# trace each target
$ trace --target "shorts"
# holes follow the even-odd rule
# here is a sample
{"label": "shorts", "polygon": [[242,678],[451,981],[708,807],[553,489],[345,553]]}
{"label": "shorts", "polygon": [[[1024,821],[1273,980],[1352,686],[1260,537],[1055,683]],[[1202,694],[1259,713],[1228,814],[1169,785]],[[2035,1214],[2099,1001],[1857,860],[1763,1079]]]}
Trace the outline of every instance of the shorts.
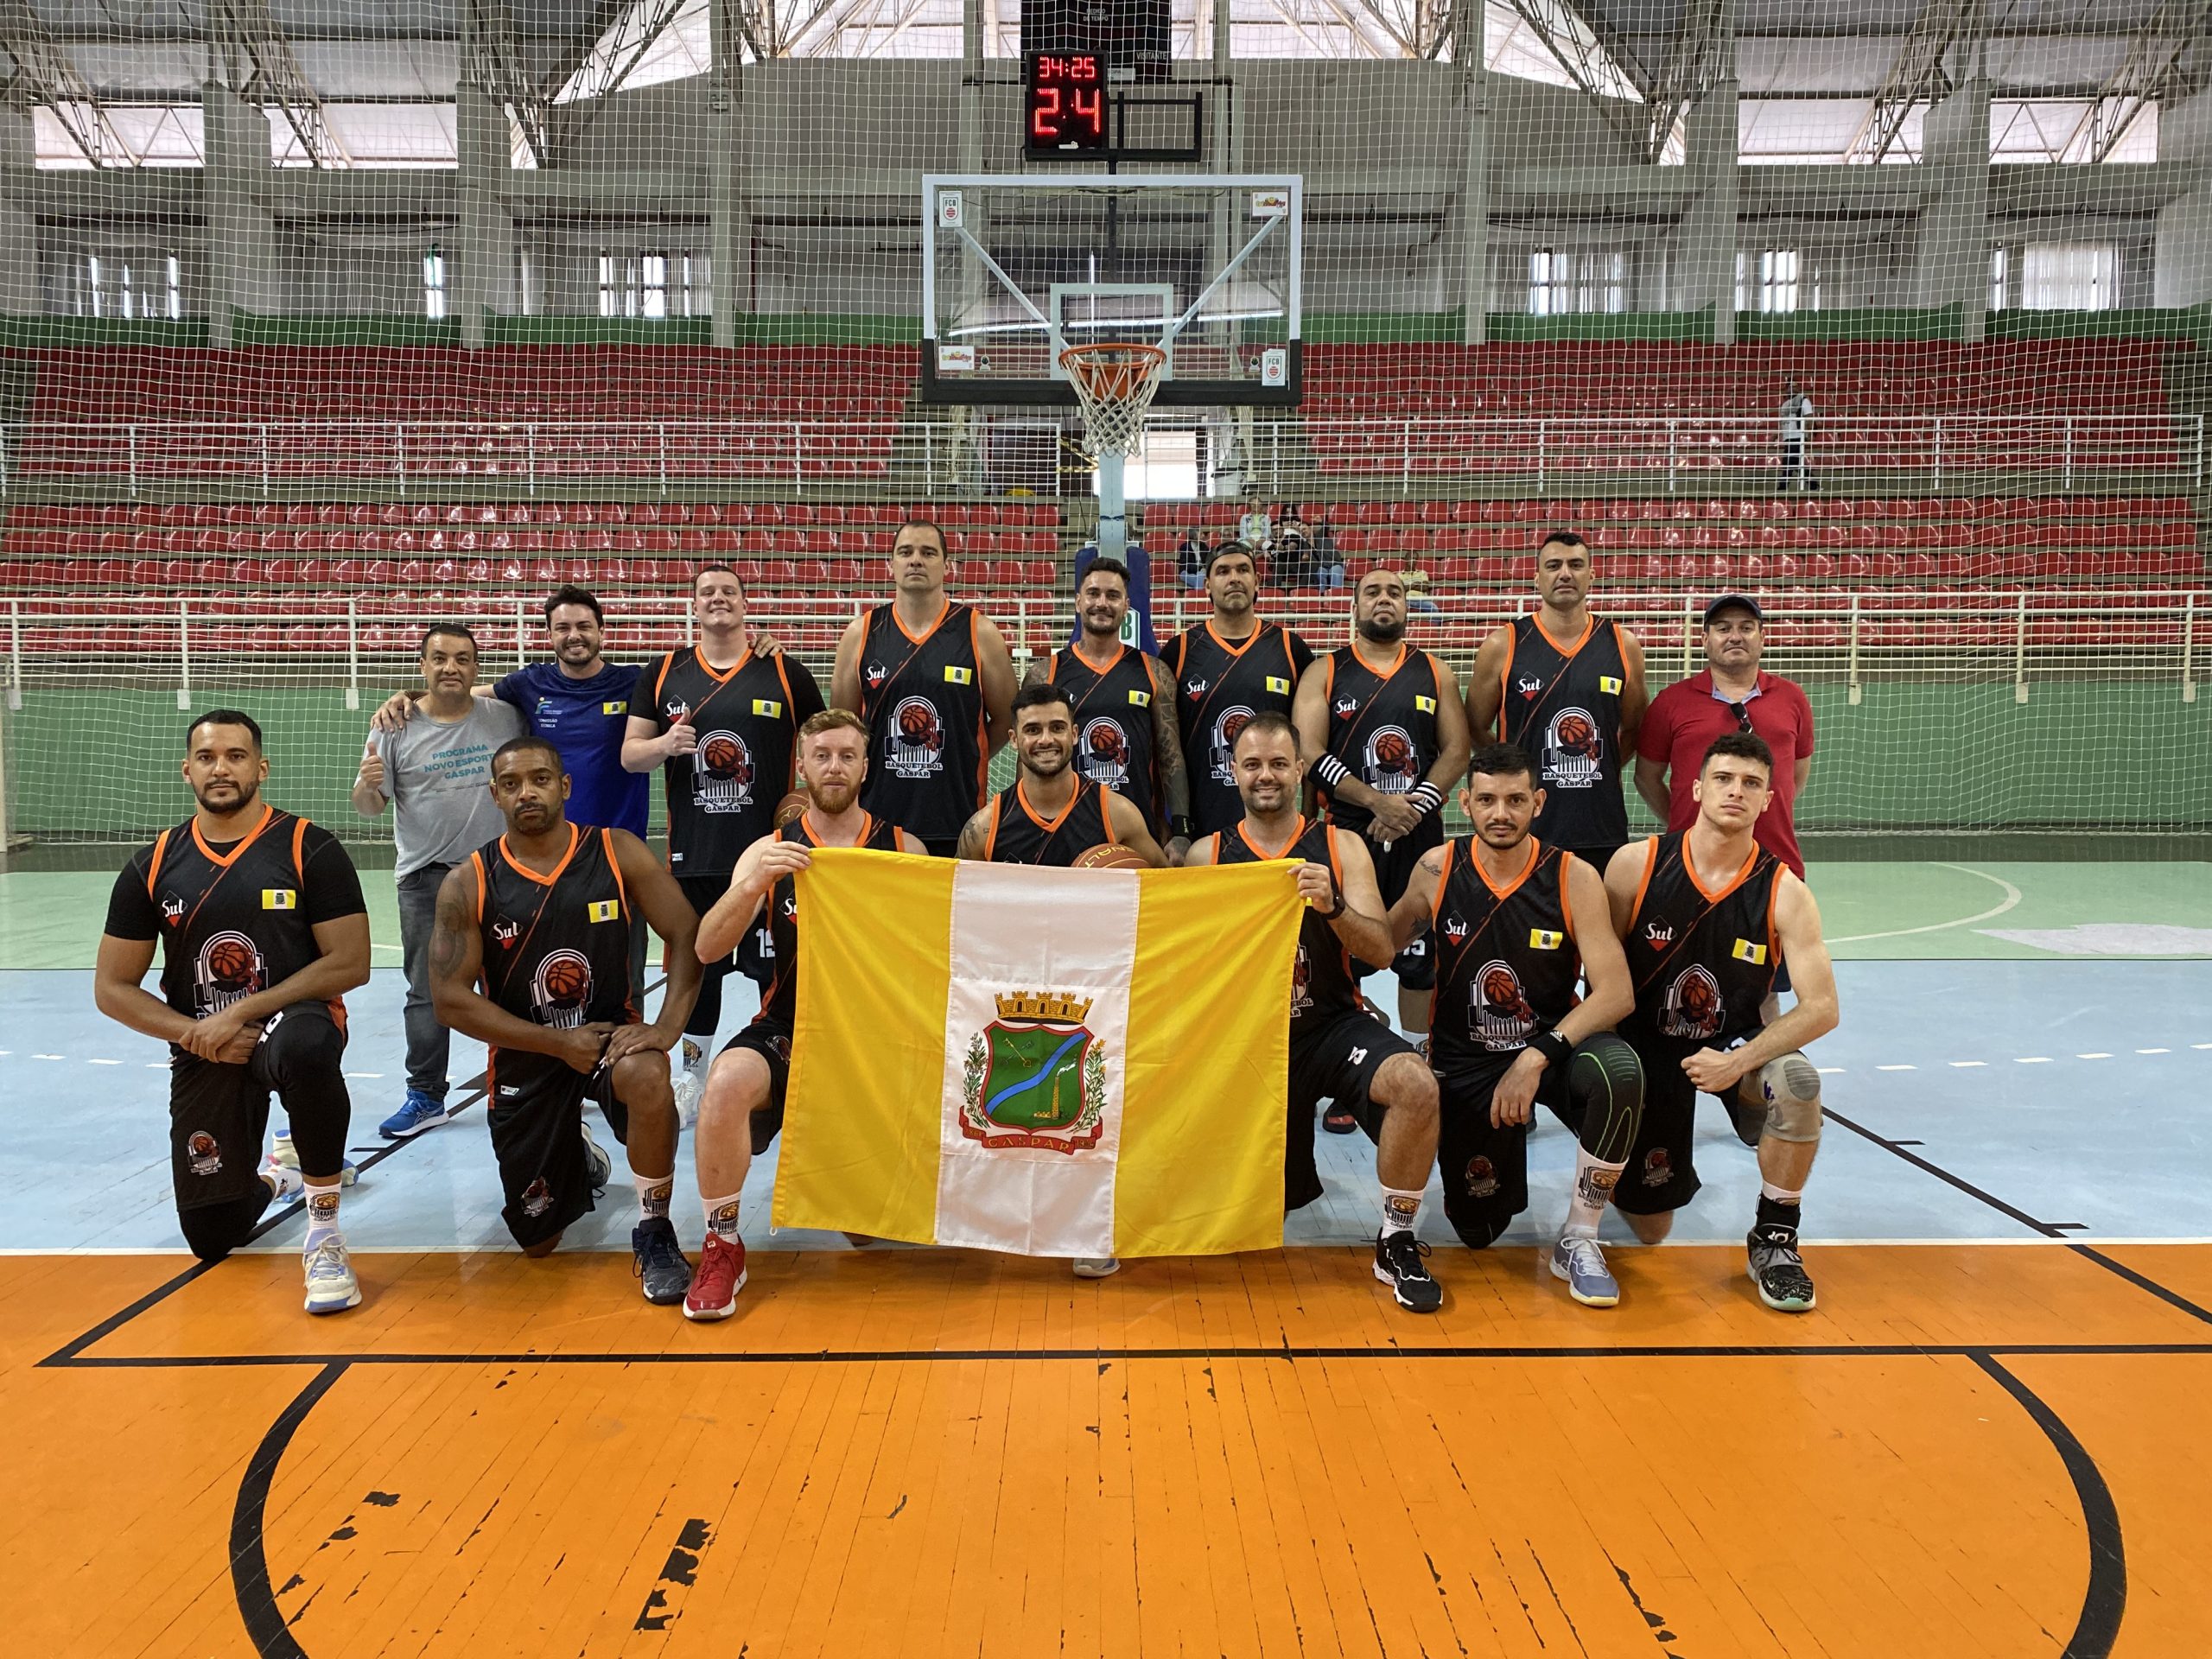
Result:
{"label": "shorts", "polygon": [[949,838],[922,838],[928,856],[950,859],[957,858],[959,837],[956,836]]}
{"label": "shorts", "polygon": [[487,1061],[488,1125],[505,1201],[501,1216],[519,1246],[527,1248],[556,1236],[594,1208],[583,1139],[583,1105],[588,1099],[599,1103],[617,1140],[626,1146],[628,1112],[614,1094],[611,1072],[603,1070],[587,1077],[549,1055],[494,1049]]}
{"label": "shorts", "polygon": [[757,1157],[765,1153],[780,1130],[784,1119],[793,1031],[790,1024],[764,1014],[757,1016],[723,1046],[721,1054],[741,1047],[759,1054],[766,1065],[771,1081],[767,1108],[754,1112],[750,1121],[752,1156]]}
{"label": "shorts", "polygon": [[[1441,813],[1431,813],[1408,837],[1392,843],[1388,850],[1366,836],[1364,825],[1357,831],[1374,863],[1378,887],[1386,912],[1404,894],[1419,860],[1428,851],[1444,843]],[[1429,931],[1426,929],[1395,957],[1390,965],[1403,989],[1433,991],[1435,982],[1435,962]],[[1354,960],[1354,973],[1361,976],[1376,970],[1374,965]]]}
{"label": "shorts", "polygon": [[1416,1052],[1395,1031],[1363,1011],[1343,1015],[1308,1033],[1294,1024],[1290,1039],[1285,1173],[1285,1209],[1295,1211],[1321,1196],[1323,1189],[1314,1156],[1315,1108],[1325,1097],[1352,1116],[1371,1141],[1378,1141],[1385,1110],[1373,1101],[1370,1091],[1376,1074],[1391,1057]]}
{"label": "shorts", "polygon": [[[765,917],[746,929],[734,954],[734,969],[764,989],[774,978],[775,959],[762,938],[766,931]],[[728,890],[732,871],[716,873],[678,875],[677,883],[696,915],[702,919]],[[723,957],[716,963],[705,964],[710,969],[719,965],[727,973],[732,965],[732,957]],[[632,925],[645,931],[641,919]]]}
{"label": "shorts", "polygon": [[[1531,1124],[1494,1126],[1490,1116],[1493,1091],[1519,1056],[1517,1050],[1486,1060],[1436,1071],[1441,1099],[1438,1160],[1447,1220],[1467,1242],[1492,1240],[1528,1206],[1526,1141]],[[1581,1114],[1570,1100],[1568,1066],[1552,1064],[1541,1072],[1534,1100],[1579,1135]]]}
{"label": "shorts", "polygon": [[[1709,1043],[1687,1043],[1656,1038],[1643,1031],[1622,1030],[1619,1034],[1635,1049],[1644,1071],[1643,1110],[1640,1128],[1613,1195],[1614,1208],[1630,1214],[1660,1214],[1686,1206],[1702,1185],[1694,1168],[1693,1151],[1695,1103],[1700,1091],[1681,1069],[1682,1059],[1702,1048],[1727,1049],[1755,1034],[1757,1030],[1729,1035]],[[1726,1109],[1726,1097],[1713,1096]]]}
{"label": "shorts", "polygon": [[[253,1198],[268,1191],[259,1174],[276,1081],[271,1041],[264,1040],[244,1065],[208,1062],[173,1046],[169,1103],[173,1185],[178,1212]],[[295,1035],[311,1026],[334,1027],[338,1024],[327,1004],[309,1001],[293,1005],[270,1017],[270,1033],[290,1025]],[[342,1147],[343,1123],[336,1130]]]}

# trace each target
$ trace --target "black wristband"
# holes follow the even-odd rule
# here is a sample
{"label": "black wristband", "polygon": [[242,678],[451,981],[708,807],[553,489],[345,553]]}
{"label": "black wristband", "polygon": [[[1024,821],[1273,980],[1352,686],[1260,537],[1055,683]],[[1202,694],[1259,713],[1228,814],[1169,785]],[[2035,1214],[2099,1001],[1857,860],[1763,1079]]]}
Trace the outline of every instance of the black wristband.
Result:
{"label": "black wristband", "polygon": [[1171,839],[1179,838],[1187,841],[1195,839],[1195,828],[1193,819],[1187,815],[1179,815],[1171,818],[1170,823]]}
{"label": "black wristband", "polygon": [[1537,1027],[1528,1038],[1527,1046],[1541,1054],[1549,1065],[1563,1065],[1572,1054],[1572,1045],[1551,1027]]}
{"label": "black wristband", "polygon": [[1407,798],[1419,805],[1424,814],[1440,809],[1444,799],[1443,791],[1432,783],[1424,781],[1409,791]]}
{"label": "black wristband", "polygon": [[1342,760],[1333,754],[1325,754],[1314,764],[1313,772],[1324,787],[1333,787],[1342,783],[1350,774],[1349,769]]}

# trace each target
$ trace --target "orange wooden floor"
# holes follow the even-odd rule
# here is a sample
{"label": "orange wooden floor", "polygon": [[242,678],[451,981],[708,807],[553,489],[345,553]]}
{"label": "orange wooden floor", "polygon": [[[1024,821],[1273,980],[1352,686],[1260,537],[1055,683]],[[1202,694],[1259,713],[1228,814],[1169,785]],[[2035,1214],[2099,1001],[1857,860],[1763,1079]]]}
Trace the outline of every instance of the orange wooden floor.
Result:
{"label": "orange wooden floor", "polygon": [[1,1533],[15,1650],[40,1656],[696,1655],[1389,1655],[2190,1656],[2212,1654],[2212,1446],[2201,1424],[2212,1374],[2212,1249],[2035,1246],[1822,1248],[1821,1312],[1790,1320],[1755,1305],[1733,1249],[1614,1252],[1627,1300],[1611,1314],[1572,1307],[1529,1252],[1438,1254],[1446,1308],[1429,1320],[1397,1313],[1357,1252],[1304,1249],[1203,1262],[1142,1262],[1098,1285],[1071,1281],[1063,1265],[945,1252],[755,1255],[740,1319],[699,1328],[637,1300],[625,1256],[362,1255],[363,1309],[323,1322],[300,1315],[291,1256],[243,1257],[175,1287],[179,1257],[0,1258],[0,1386],[11,1429]]}

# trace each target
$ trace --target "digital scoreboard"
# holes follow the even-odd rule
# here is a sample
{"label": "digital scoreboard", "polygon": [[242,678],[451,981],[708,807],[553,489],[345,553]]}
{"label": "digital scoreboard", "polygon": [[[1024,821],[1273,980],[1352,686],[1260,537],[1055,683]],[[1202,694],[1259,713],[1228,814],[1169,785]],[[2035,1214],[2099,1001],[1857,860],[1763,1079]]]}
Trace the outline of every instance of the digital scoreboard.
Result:
{"label": "digital scoreboard", "polygon": [[1033,52],[1026,54],[1025,95],[1023,105],[1023,152],[1027,158],[1104,156],[1109,149],[1107,65],[1104,58],[1091,53]]}

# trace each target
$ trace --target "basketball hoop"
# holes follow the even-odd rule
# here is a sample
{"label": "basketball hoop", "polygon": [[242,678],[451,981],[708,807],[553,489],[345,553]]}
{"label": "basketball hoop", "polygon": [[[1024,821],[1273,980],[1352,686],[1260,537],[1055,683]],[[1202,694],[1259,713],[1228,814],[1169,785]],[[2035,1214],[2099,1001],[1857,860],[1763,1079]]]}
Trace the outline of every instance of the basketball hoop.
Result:
{"label": "basketball hoop", "polygon": [[1058,360],[1073,384],[1090,445],[1098,454],[1131,455],[1141,446],[1144,416],[1154,400],[1166,360],[1166,352],[1156,346],[1135,342],[1104,342],[1073,346],[1061,352]]}

